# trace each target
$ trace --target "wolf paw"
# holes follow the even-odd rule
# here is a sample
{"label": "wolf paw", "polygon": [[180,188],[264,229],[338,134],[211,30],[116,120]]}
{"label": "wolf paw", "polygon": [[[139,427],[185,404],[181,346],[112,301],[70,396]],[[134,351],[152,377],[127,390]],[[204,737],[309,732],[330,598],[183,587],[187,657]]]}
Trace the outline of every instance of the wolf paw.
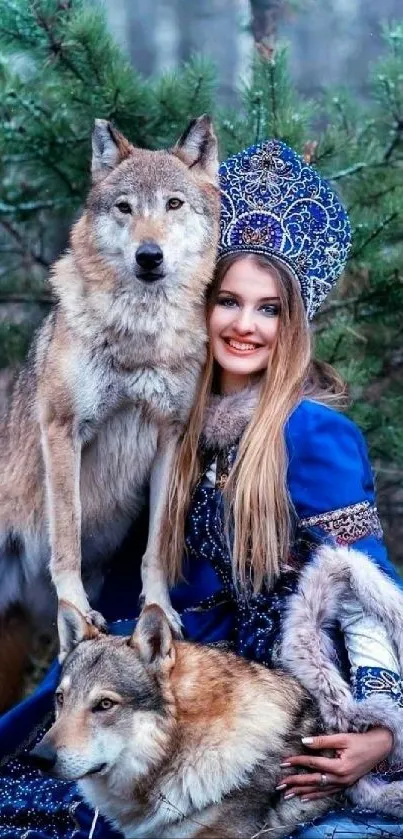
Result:
{"label": "wolf paw", "polygon": [[95,610],[89,609],[85,614],[85,619],[88,624],[97,628],[101,633],[107,633],[108,629],[106,621],[102,614]]}
{"label": "wolf paw", "polygon": [[85,611],[81,611],[71,602],[61,600],[59,604],[57,621],[59,638],[59,662],[62,664],[70,652],[79,644],[83,641],[97,638],[101,632],[107,632],[107,625],[105,620],[100,613],[91,609],[87,603]]}
{"label": "wolf paw", "polygon": [[170,606],[168,609],[164,607],[164,612],[166,616],[172,632],[175,638],[180,639],[183,637],[183,626],[182,621],[179,614]]}

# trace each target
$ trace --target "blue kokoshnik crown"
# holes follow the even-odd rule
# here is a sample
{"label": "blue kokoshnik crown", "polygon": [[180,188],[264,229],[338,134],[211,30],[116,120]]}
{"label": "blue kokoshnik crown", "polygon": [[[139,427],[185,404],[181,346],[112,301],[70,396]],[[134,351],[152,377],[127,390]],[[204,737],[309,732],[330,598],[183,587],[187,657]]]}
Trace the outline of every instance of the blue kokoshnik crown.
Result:
{"label": "blue kokoshnik crown", "polygon": [[233,253],[259,253],[276,258],[287,265],[298,279],[308,318],[311,318],[335,283],[346,263],[350,242],[350,226],[347,214],[338,197],[329,184],[288,146],[278,140],[271,140],[253,146],[227,159],[220,167],[221,209],[221,226],[218,259]]}

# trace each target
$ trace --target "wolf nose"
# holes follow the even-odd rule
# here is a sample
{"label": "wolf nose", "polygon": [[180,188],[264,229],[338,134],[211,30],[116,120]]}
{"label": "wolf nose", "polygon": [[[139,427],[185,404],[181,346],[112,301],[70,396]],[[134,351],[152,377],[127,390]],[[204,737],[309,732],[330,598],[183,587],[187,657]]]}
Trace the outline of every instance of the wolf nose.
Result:
{"label": "wolf nose", "polygon": [[137,264],[145,271],[151,271],[159,267],[163,260],[163,253],[160,247],[155,243],[149,242],[145,242],[138,247],[135,255]]}
{"label": "wolf nose", "polygon": [[29,763],[33,766],[43,771],[50,771],[55,765],[57,758],[57,753],[54,747],[40,743],[32,749],[28,754]]}

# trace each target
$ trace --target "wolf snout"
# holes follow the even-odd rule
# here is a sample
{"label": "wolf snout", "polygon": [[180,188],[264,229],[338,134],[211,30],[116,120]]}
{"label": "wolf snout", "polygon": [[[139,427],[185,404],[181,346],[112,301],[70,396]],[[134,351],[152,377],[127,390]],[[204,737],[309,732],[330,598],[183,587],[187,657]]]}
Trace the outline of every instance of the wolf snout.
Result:
{"label": "wolf snout", "polygon": [[137,249],[135,254],[136,262],[136,273],[138,277],[147,281],[152,281],[162,276],[163,251],[157,243],[153,242],[143,242]]}
{"label": "wolf snout", "polygon": [[57,758],[57,751],[53,746],[45,743],[38,743],[28,754],[28,760],[31,765],[40,770],[46,772],[46,771],[50,772],[55,766]]}

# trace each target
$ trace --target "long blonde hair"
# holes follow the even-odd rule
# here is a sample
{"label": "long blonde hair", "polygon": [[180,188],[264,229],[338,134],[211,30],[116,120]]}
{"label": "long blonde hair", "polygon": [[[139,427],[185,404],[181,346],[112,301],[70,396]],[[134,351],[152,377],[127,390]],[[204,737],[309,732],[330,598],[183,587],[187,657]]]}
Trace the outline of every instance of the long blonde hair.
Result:
{"label": "long blonde hair", "polygon": [[[287,457],[284,427],[291,413],[303,396],[339,407],[346,401],[345,385],[333,368],[312,358],[310,333],[299,285],[291,271],[275,259],[256,254],[248,254],[246,258],[258,267],[268,270],[276,278],[280,303],[280,318],[278,334],[267,371],[263,374],[258,404],[240,442],[236,459],[224,490],[227,526],[230,520],[234,538],[231,548],[234,581],[246,591],[259,591],[264,582],[269,588],[279,575],[281,563],[288,556],[292,539],[292,507],[287,488]],[[189,422],[179,445],[170,486],[169,498],[162,534],[162,557],[170,585],[180,578],[184,551],[184,536],[186,515],[200,471],[199,442],[206,406],[212,390],[215,363],[210,348],[202,376],[198,394]],[[224,277],[239,256],[230,254],[219,262],[207,301],[207,321]]]}

